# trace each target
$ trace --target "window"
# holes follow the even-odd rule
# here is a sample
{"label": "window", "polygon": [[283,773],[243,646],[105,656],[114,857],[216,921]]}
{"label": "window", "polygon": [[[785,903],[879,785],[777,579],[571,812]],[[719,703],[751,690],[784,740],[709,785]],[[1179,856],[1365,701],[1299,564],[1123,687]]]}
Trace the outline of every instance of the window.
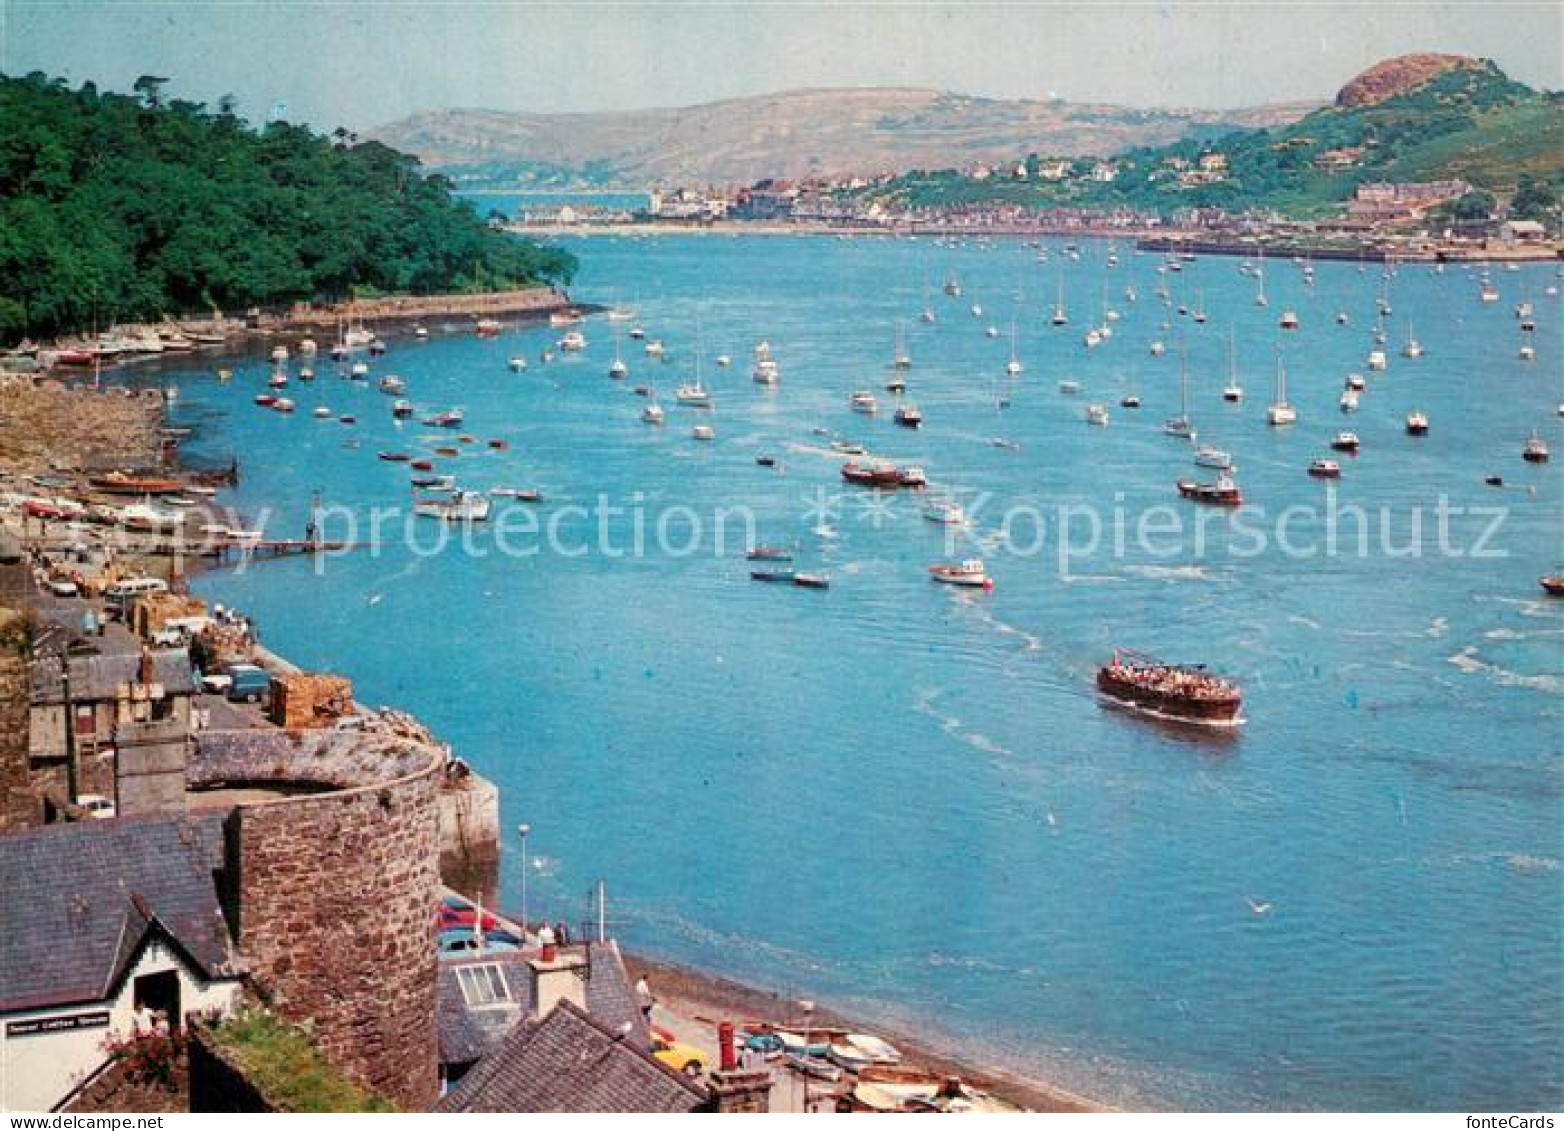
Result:
{"label": "window", "polygon": [[494,963],[456,967],[457,978],[467,1005],[473,1007],[500,1004],[512,1000],[500,967]]}

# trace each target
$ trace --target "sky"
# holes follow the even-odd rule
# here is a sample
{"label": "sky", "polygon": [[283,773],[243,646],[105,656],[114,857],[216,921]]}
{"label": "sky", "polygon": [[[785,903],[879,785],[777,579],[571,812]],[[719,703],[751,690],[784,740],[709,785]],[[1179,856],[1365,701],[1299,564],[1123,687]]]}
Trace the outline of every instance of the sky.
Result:
{"label": "sky", "polygon": [[717,0],[543,3],[518,0],[0,0],[0,72],[16,75],[37,70],[122,91],[147,72],[171,78],[170,94],[206,103],[234,93],[241,115],[258,122],[279,109],[289,121],[362,130],[423,110],[464,107],[541,112],[609,110],[672,106],[806,87],[915,86],[1000,98],[1062,98],[1140,106],[1228,108],[1281,101],[1328,99],[1349,77],[1382,58],[1412,51],[1441,51],[1491,57],[1511,76],[1536,87],[1564,88],[1564,5],[1555,0],[1335,3],[1283,0],[1173,2],[795,2],[741,3]]}

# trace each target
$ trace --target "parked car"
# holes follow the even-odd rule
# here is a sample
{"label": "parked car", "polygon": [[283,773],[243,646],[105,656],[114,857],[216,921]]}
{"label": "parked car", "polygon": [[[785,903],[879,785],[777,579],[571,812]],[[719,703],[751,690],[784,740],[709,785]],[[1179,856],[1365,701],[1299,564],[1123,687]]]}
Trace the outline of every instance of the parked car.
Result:
{"label": "parked car", "polygon": [[651,1050],[654,1057],[669,1067],[690,1077],[699,1077],[709,1070],[711,1062],[709,1057],[699,1049],[674,1041],[672,1033],[660,1027],[653,1027],[651,1035]]}
{"label": "parked car", "polygon": [[202,674],[200,681],[201,689],[205,692],[215,694],[225,694],[232,685],[232,678],[225,673]]}
{"label": "parked car", "polygon": [[67,579],[57,579],[46,582],[46,590],[55,597],[66,598],[73,598],[79,596],[79,589],[75,583]]}
{"label": "parked car", "polygon": [[104,795],[90,794],[80,794],[77,799],[77,805],[90,813],[91,817],[95,819],[113,819],[118,815],[115,803]]}
{"label": "parked car", "polygon": [[271,677],[263,668],[249,664],[232,664],[225,671],[231,681],[225,693],[229,701],[259,702],[266,698],[270,691]]}

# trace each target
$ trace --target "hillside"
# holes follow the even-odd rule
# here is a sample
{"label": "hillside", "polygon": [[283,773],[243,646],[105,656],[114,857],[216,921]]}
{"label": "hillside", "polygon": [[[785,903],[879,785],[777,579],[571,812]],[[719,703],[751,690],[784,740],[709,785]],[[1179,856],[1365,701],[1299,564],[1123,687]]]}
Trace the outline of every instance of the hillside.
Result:
{"label": "hillside", "polygon": [[[1189,207],[1213,206],[1233,210],[1263,206],[1302,215],[1326,212],[1351,197],[1359,183],[1459,179],[1502,196],[1512,194],[1523,177],[1554,186],[1564,185],[1564,103],[1556,93],[1535,91],[1506,77],[1492,62],[1456,56],[1415,55],[1384,61],[1348,82],[1332,104],[1292,122],[1270,128],[1131,149],[1114,158],[1116,177],[1109,183],[1076,176],[1053,182],[977,185],[953,173],[906,176],[872,191],[883,198],[926,205],[995,198],[1040,206],[1130,207],[1166,213]],[[1201,158],[1219,165],[1202,171]]]}
{"label": "hillside", "polygon": [[1047,101],[985,99],[930,90],[885,88],[801,90],[679,108],[609,113],[529,114],[479,110],[450,110],[418,114],[371,131],[373,136],[455,176],[537,185],[645,185],[683,183],[750,183],[763,178],[952,167],[1037,151],[1093,155],[1291,121],[1310,107],[1290,105],[1229,112],[1133,109],[1120,106]]}
{"label": "hillside", "polygon": [[442,179],[420,173],[416,160],[376,142],[357,144],[341,130],[333,139],[281,121],[254,130],[227,107],[215,109],[163,96],[164,79],[147,76],[137,82],[138,97],[101,93],[89,82],[76,92],[40,73],[0,80],[0,280],[0,341],[107,325],[115,321],[342,297],[356,290],[420,293],[498,289],[567,277],[575,264],[569,255],[492,230]]}

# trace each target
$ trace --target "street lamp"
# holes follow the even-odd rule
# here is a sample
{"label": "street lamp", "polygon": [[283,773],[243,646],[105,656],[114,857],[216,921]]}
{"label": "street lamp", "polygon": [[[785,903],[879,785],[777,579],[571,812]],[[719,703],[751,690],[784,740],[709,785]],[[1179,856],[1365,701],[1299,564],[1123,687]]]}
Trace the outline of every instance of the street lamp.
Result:
{"label": "street lamp", "polygon": [[528,921],[527,886],[529,860],[527,856],[527,839],[532,827],[527,823],[519,823],[517,829],[521,843],[521,915],[523,935],[524,940],[527,929]]}

